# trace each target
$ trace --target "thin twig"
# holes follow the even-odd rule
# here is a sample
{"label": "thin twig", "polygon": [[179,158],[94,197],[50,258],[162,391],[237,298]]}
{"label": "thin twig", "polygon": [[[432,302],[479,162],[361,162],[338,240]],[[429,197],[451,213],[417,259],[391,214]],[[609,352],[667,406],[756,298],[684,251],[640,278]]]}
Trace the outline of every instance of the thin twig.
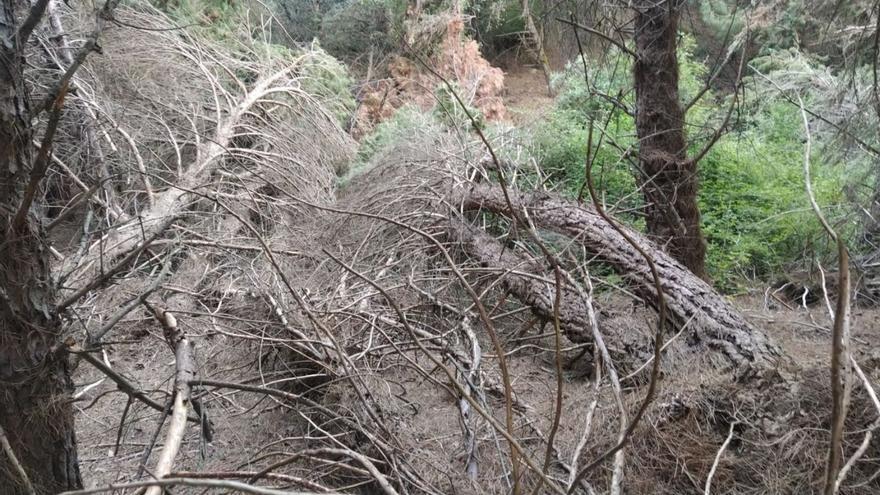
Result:
{"label": "thin twig", "polygon": [[166,478],[158,480],[150,480],[113,484],[95,488],[62,492],[58,495],[89,495],[107,492],[116,492],[132,488],[154,487],[154,488],[182,486],[223,489],[257,495],[319,495],[313,492],[309,492],[278,490],[250,485],[244,483],[228,480],[218,480],[176,477],[178,478]]}
{"label": "thin twig", "polygon": [[842,237],[837,234],[825,218],[815,198],[812,188],[810,173],[811,149],[812,141],[807,114],[802,99],[798,96],[805,131],[804,172],[806,193],[816,216],[827,233],[836,243],[838,248],[838,292],[836,310],[833,315],[830,370],[832,397],[831,429],[823,493],[827,495],[835,495],[839,487],[838,481],[843,452],[844,425],[847,414],[850,376],[849,361],[850,282],[849,275],[849,255]]}
{"label": "thin twig", "polygon": [[711,483],[724,452],[729,445],[733,438],[735,426],[738,423],[734,421],[730,425],[728,435],[716,454],[715,458],[708,474],[704,490],[704,495],[710,495],[711,491]]}
{"label": "thin twig", "polygon": [[22,482],[23,487],[29,495],[36,495],[36,492],[25,470],[19,461],[5,433],[4,429],[0,425],[0,445],[10,463],[15,469]]}

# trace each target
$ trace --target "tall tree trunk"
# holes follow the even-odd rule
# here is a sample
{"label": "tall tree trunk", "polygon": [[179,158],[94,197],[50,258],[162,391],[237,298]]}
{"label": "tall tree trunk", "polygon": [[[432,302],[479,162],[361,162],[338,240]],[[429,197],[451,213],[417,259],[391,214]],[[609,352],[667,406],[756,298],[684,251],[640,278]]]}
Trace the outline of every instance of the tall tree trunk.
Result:
{"label": "tall tree trunk", "polygon": [[680,0],[661,2],[654,0],[639,0],[634,2],[636,58],[634,69],[634,76],[637,105],[636,125],[639,142],[639,154],[642,177],[640,181],[646,203],[648,233],[674,257],[701,278],[707,278],[705,267],[705,244],[700,227],[700,214],[697,202],[698,181],[695,163],[687,158],[687,143],[684,128],[685,119],[678,92],[677,32],[680,9],[684,3]]}
{"label": "tall tree trunk", "polygon": [[548,58],[545,50],[543,33],[538,28],[534,21],[530,8],[530,0],[522,0],[521,6],[522,10],[522,15],[525,25],[527,33],[525,43],[527,49],[540,66],[545,78],[549,95],[553,97],[553,89],[551,83],[551,77],[552,71],[550,67]]}
{"label": "tall tree trunk", "polygon": [[[32,135],[22,70],[23,59],[16,35],[14,4],[13,0],[4,0],[0,9],[0,61],[0,200],[0,362],[0,423],[8,438],[14,454],[38,494],[50,494],[81,487],[70,395],[72,384],[69,375],[66,355],[60,343],[61,321],[53,311],[55,295],[43,231],[38,217],[30,212],[18,223],[15,219],[28,183],[32,161],[31,144]],[[0,454],[0,493],[13,495],[28,493],[9,455]]]}

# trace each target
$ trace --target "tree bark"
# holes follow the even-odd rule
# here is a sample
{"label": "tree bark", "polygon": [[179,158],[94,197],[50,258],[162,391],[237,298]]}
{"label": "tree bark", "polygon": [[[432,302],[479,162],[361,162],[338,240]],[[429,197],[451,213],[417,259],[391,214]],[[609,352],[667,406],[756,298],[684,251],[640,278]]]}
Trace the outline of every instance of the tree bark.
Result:
{"label": "tree bark", "polygon": [[543,33],[538,29],[530,10],[530,0],[522,0],[521,6],[523,19],[526,29],[527,36],[525,42],[527,50],[530,52],[540,66],[546,81],[549,96],[554,96],[551,81],[552,70],[545,49]]}
{"label": "tree bark", "polygon": [[[629,235],[651,254],[660,274],[666,302],[673,325],[680,329],[687,323],[686,339],[690,347],[703,347],[714,351],[709,356],[714,364],[733,368],[737,376],[743,379],[758,375],[763,376],[775,372],[782,352],[763,332],[752,325],[706,282],[692,273],[684,266],[640,233],[627,228]],[[634,287],[634,291],[646,301],[655,304],[657,299],[650,270],[642,256],[591,207],[581,206],[549,194],[525,194],[510,190],[510,205],[499,187],[481,184],[468,190],[460,189],[452,198],[467,211],[484,210],[511,217],[510,206],[527,212],[530,219],[539,227],[555,231],[574,239],[600,260],[610,265]]]}
{"label": "tree bark", "polygon": [[679,98],[679,82],[677,52],[678,23],[682,0],[659,2],[655,0],[634,1],[636,59],[634,65],[634,82],[636,97],[636,127],[639,144],[640,184],[645,198],[648,234],[674,257],[699,277],[706,279],[705,256],[706,248],[700,227],[700,214],[697,202],[698,181],[695,163],[687,158],[687,144],[684,127],[685,117]]}
{"label": "tree bark", "polygon": [[[554,308],[556,289],[553,271],[541,263],[503,245],[481,230],[453,221],[450,230],[450,237],[462,247],[464,252],[476,260],[484,267],[497,269],[503,274],[500,285],[524,304],[532,308],[533,313],[549,323],[554,321]],[[618,370],[624,372],[635,370],[646,362],[652,355],[651,339],[626,329],[600,323],[601,332]],[[564,336],[574,343],[584,343],[593,341],[588,314],[587,302],[575,288],[566,283],[562,288],[559,315],[560,328]]]}
{"label": "tree bark", "polygon": [[[55,289],[51,279],[47,245],[40,220],[32,210],[21,223],[14,220],[21,206],[32,163],[31,140],[32,135],[23,75],[23,60],[16,33],[15,2],[4,0],[0,9],[0,61],[0,142],[0,314],[0,425],[5,431],[12,449],[38,494],[52,494],[81,487],[70,394],[72,387],[68,369],[67,355],[60,342],[61,321],[53,312]],[[0,456],[0,492],[12,495],[28,493],[22,479],[7,456]]]}

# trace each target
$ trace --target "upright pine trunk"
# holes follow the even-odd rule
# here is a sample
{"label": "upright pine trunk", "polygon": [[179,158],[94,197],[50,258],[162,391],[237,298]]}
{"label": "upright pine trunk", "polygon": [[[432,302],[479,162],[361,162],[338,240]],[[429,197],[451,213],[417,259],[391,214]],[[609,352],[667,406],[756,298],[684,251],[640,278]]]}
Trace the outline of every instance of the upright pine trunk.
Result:
{"label": "upright pine trunk", "polygon": [[[32,164],[32,132],[22,69],[23,59],[16,35],[15,1],[3,0],[0,10],[0,137],[0,282],[0,423],[8,438],[14,456],[26,473],[37,494],[52,494],[81,487],[77,458],[70,391],[72,387],[65,352],[60,347],[61,323],[54,311],[55,291],[51,278],[46,242],[40,220],[31,212],[17,225],[14,219],[20,207]],[[0,450],[0,493],[11,495],[28,493],[21,476],[7,453]]]}
{"label": "upright pine trunk", "polygon": [[698,181],[695,164],[687,158],[684,111],[680,102],[678,89],[677,32],[681,0],[662,2],[651,0],[634,1],[636,58],[634,73],[637,108],[636,120],[641,171],[641,184],[646,203],[647,226],[649,234],[675,258],[701,278],[706,278],[705,265],[705,244],[700,227],[700,214],[697,202]]}

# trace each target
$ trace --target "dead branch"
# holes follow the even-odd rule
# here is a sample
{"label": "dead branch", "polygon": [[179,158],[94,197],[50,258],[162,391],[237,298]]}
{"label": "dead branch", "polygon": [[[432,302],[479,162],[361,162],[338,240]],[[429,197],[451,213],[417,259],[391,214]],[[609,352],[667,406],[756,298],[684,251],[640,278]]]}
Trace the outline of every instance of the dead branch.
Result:
{"label": "dead branch", "polygon": [[600,37],[609,42],[626,54],[633,58],[637,58],[637,54],[633,50],[626,46],[624,41],[613,38],[612,36],[574,21],[562,18],[556,18],[557,21]]}
{"label": "dead branch", "polygon": [[863,456],[869,447],[873,438],[874,433],[880,426],[880,401],[873,386],[859,365],[851,355],[850,357],[851,363],[855,372],[860,379],[874,406],[877,411],[878,415],[877,419],[868,427],[862,442],[850,458],[840,470],[835,483],[835,490],[839,491],[841,486],[847,475],[852,468]]}
{"label": "dead branch", "polygon": [[711,491],[711,486],[712,480],[725,450],[726,450],[733,438],[734,434],[734,429],[737,423],[735,421],[730,423],[728,435],[716,454],[714,461],[711,467],[705,484],[704,495],[710,495]]}
{"label": "dead branch", "polygon": [[[533,312],[545,321],[553,321],[556,313],[551,279],[546,276],[547,269],[539,263],[510,248],[506,248],[482,230],[471,228],[457,221],[452,221],[449,228],[451,239],[458,243],[464,251],[477,260],[485,267],[493,268],[501,274],[500,285],[524,304],[532,308]],[[582,294],[568,280],[561,287],[561,303],[558,309],[558,316],[562,333],[574,343],[595,342],[595,329],[589,316],[592,312]],[[628,330],[610,336],[608,359],[631,371],[650,358],[649,343],[640,340]]]}
{"label": "dead branch", "polygon": [[[514,436],[514,432],[498,423],[491,414],[469,395],[464,392],[464,388],[455,378],[455,373],[424,346],[410,325],[403,311],[394,299],[377,283],[325,251],[325,253],[350,272],[379,291],[390,305],[415,344],[423,354],[431,360],[436,367],[442,370],[458,392],[460,397],[467,397],[473,408],[507,440],[511,450],[515,452],[512,458],[520,459],[539,476],[550,489],[559,494],[565,493],[561,488],[548,478],[546,473],[532,460]],[[503,360],[502,353],[499,353],[499,362]],[[509,389],[505,383],[505,395]],[[475,298],[477,302],[480,298]]]}
{"label": "dead branch", "polygon": [[[182,471],[180,472],[173,472],[168,475],[172,478],[203,479],[249,479],[258,474],[257,472],[241,471],[207,472],[198,472]],[[266,473],[262,477],[266,479],[274,480],[294,484],[301,485],[311,490],[321,493],[332,493],[333,491],[319,484],[300,477],[293,476],[275,473]]]}
{"label": "dead branch", "polygon": [[314,492],[309,492],[278,490],[250,485],[243,483],[229,480],[189,478],[177,477],[133,482],[112,484],[103,487],[63,492],[58,495],[89,495],[106,492],[115,492],[132,488],[147,488],[161,490],[165,487],[182,486],[223,489],[258,495],[319,495]]}
{"label": "dead branch", "polygon": [[[191,388],[190,384],[196,374],[192,343],[178,327],[176,319],[173,314],[156,306],[152,306],[155,317],[162,325],[166,341],[175,352],[175,373],[174,396],[170,423],[161,454],[152,475],[160,480],[171,472],[174,461],[184,437],[191,399]],[[162,487],[154,485],[148,488],[146,495],[162,495]]]}
{"label": "dead branch", "polygon": [[815,215],[828,235],[836,242],[838,250],[838,291],[836,309],[833,315],[830,374],[831,378],[832,402],[830,442],[826,468],[824,490],[824,495],[835,495],[840,487],[837,481],[839,479],[843,452],[844,425],[846,420],[850,387],[849,346],[850,304],[849,255],[843,240],[830,225],[824,216],[813,194],[810,170],[812,140],[807,113],[800,96],[798,96],[805,133],[805,145],[803,166],[806,193]]}
{"label": "dead branch", "polygon": [[36,492],[27,473],[19,461],[10,443],[2,426],[0,426],[0,445],[9,462],[13,467],[20,478],[23,486],[29,495],[36,495]]}
{"label": "dead branch", "polygon": [[[90,352],[81,348],[78,345],[74,344],[68,347],[68,352],[78,356],[85,360],[91,364],[115,383],[120,391],[139,400],[151,408],[160,412],[164,411],[164,407],[139,390],[124,377],[93,356]],[[191,421],[198,421],[195,418]]]}

